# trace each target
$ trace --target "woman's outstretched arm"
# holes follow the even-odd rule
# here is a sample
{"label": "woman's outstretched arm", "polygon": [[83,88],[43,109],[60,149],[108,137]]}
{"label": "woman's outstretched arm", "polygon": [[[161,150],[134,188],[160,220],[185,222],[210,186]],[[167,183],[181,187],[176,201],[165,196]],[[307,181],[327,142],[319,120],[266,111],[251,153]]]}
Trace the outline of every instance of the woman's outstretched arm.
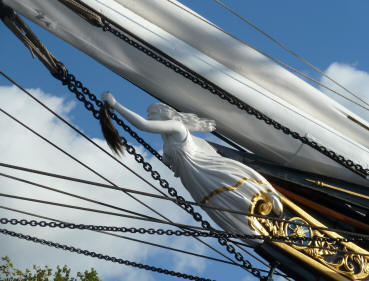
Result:
{"label": "woman's outstretched arm", "polygon": [[157,120],[159,121],[153,120],[148,120],[144,118],[120,104],[116,100],[113,95],[109,92],[104,92],[102,96],[103,101],[107,103],[110,107],[114,109],[121,115],[129,122],[137,128],[141,130],[153,133],[166,134],[178,134],[179,139],[184,139],[186,135],[186,129],[183,124],[179,121],[173,120],[163,120],[165,121]]}

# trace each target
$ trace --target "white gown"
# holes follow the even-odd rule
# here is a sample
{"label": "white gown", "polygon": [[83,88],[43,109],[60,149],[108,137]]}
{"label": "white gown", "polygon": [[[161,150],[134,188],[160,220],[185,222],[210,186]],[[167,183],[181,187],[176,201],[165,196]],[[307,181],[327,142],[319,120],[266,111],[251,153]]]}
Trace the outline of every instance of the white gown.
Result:
{"label": "white gown", "polygon": [[[251,198],[262,190],[266,192],[276,192],[263,176],[251,168],[237,161],[223,157],[216,152],[213,147],[203,140],[191,135],[187,130],[187,135],[184,141],[180,142],[169,142],[164,138],[163,150],[165,162],[172,165],[176,177],[180,177],[181,181],[190,193],[195,201],[204,203],[212,206],[248,212]],[[249,226],[247,217],[243,215],[211,209],[205,208],[205,210],[208,214],[220,227],[229,232],[245,234],[259,234],[252,231]],[[259,240],[245,241],[252,246],[262,242]]]}

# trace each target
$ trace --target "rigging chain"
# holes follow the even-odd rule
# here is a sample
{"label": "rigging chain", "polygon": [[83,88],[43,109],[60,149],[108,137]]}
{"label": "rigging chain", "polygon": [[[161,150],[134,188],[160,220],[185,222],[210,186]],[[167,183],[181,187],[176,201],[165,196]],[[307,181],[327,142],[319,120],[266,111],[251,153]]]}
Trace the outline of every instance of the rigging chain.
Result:
{"label": "rigging chain", "polygon": [[[364,240],[369,240],[369,235],[361,234],[348,231],[340,229],[323,227],[318,226],[305,223],[300,223],[296,221],[292,221],[281,218],[273,217],[267,215],[253,214],[246,212],[231,209],[221,208],[214,206],[208,205],[204,205],[186,200],[187,204],[199,206],[203,208],[208,208],[224,212],[229,212],[246,216],[270,220],[270,221],[311,228],[312,230],[326,231],[340,233],[347,236],[359,236],[367,239]],[[162,196],[151,193],[125,188],[118,186],[114,186],[105,184],[62,175],[58,174],[51,173],[43,171],[31,169],[23,167],[6,164],[0,162],[0,166],[23,171],[29,172],[51,177],[60,178],[65,180],[87,184],[115,190],[119,190],[127,192],[160,199],[172,201],[176,202],[176,200],[167,196]],[[40,187],[40,184],[34,183],[23,179],[18,177],[11,176],[6,174],[0,173],[0,176],[6,177],[23,182],[38,186]],[[53,188],[49,186],[43,186],[48,189],[52,190]]]}
{"label": "rigging chain", "polygon": [[[192,71],[188,72],[177,66],[168,60],[159,56],[147,48],[141,45],[116,29],[112,28],[106,19],[103,19],[104,26],[96,25],[103,28],[104,31],[110,32],[132,46],[196,84],[234,105],[268,124],[288,135],[290,135],[315,149],[359,175],[365,178],[369,177],[369,169],[364,169],[360,164],[355,164],[352,160],[348,160],[323,146],[302,136],[277,122],[240,100],[209,82]],[[158,180],[163,188],[167,190],[169,194],[177,199],[179,205],[185,210],[193,216],[195,220],[200,222],[204,228],[210,228],[209,222],[205,221],[199,213],[194,211],[193,207],[185,202],[183,197],[178,195],[176,190],[169,186],[168,182],[160,176],[158,172],[152,170],[152,166],[147,162],[145,162],[143,156],[137,153],[133,146],[127,144],[127,140],[122,136],[122,141],[128,153],[134,155],[137,162],[143,164],[143,168],[152,175],[153,179]],[[89,90],[82,86],[81,81],[76,81],[74,76],[69,74],[65,67],[61,64],[59,75],[54,76],[61,81],[64,85],[68,85],[68,89],[75,94],[80,101],[83,102],[87,110],[92,111],[95,118],[99,120],[100,116],[99,111],[95,109],[91,102],[87,101],[81,92],[77,92],[79,87],[96,105],[100,107],[102,103]],[[260,270],[252,267],[251,263],[243,258],[242,254],[236,251],[234,246],[230,245],[225,237],[219,237],[217,242],[226,247],[227,251],[235,256],[236,260],[240,261],[246,269],[256,277],[261,278]],[[146,143],[139,136],[114,113],[111,113],[111,118],[141,144]],[[162,161],[161,155],[158,159]]]}
{"label": "rigging chain", "polygon": [[[124,137],[122,137],[126,144],[125,149],[131,154],[135,154],[136,162],[139,157],[142,161],[138,163],[143,163],[145,170],[151,172],[152,177],[157,180],[160,180],[160,184],[163,188],[167,188],[169,193],[173,196],[176,195],[177,204],[189,213],[194,217],[196,221],[201,221],[203,228],[210,228],[210,224],[202,219],[202,217],[199,213],[195,212],[192,206],[188,204],[182,196],[178,196],[176,190],[173,188],[169,187],[169,183],[165,180],[161,178],[158,172],[152,170],[152,166],[148,163],[143,161],[143,157],[135,152],[135,150],[133,146],[128,145]],[[84,87],[81,82],[75,80],[75,76],[68,74],[67,69],[59,62],[57,63],[61,65],[59,69],[60,73],[66,74],[67,79],[71,84],[65,83],[72,92],[76,94],[78,100],[82,101],[87,109],[93,112],[93,116],[97,119],[101,116],[99,110],[96,110],[91,102],[87,101],[83,94],[87,92],[90,93],[88,89]],[[261,273],[260,269],[253,268],[251,263],[243,258],[243,255],[235,251],[234,247],[230,245],[223,239],[219,238],[218,241],[221,245],[227,245],[227,251],[233,254],[235,254],[235,258],[243,264],[238,264],[238,265],[251,273],[256,277],[261,278]],[[94,95],[90,94],[94,100],[98,104],[103,104]],[[84,91],[78,91],[76,85],[82,88]]]}
{"label": "rigging chain", "polygon": [[[228,99],[227,95],[220,90],[210,86],[196,77],[194,73],[189,73],[176,66],[167,60],[160,57],[154,53],[113,28],[104,20],[103,25],[97,24],[95,25],[102,27],[104,31],[109,31],[151,57],[182,75],[186,78],[208,90],[215,94],[218,94],[222,99],[226,99],[231,103],[235,103],[234,97]],[[87,88],[83,86],[81,82],[76,80],[74,76],[68,73],[68,71],[62,63],[57,62],[58,68],[58,73],[52,73],[54,77],[62,81],[63,85],[67,85],[69,90],[75,94],[78,100],[82,102],[87,110],[92,111],[93,115],[96,119],[100,119],[100,110],[95,109],[94,105],[86,99],[85,95],[99,107],[102,107],[102,102],[95,97]],[[158,180],[163,188],[168,189],[168,193],[177,199],[179,205],[185,210],[193,216],[195,220],[200,222],[204,228],[211,229],[209,222],[205,221],[199,213],[194,211],[193,207],[185,202],[184,198],[182,196],[178,196],[177,192],[174,188],[170,187],[168,182],[164,179],[163,180],[158,172],[152,170],[152,166],[147,162],[145,162],[143,156],[135,152],[134,146],[128,145],[126,138],[122,137],[122,141],[128,153],[134,155],[136,162],[143,164],[143,168],[152,175],[153,179]],[[235,256],[236,260],[242,262],[242,266],[256,277],[261,278],[260,270],[252,267],[251,263],[243,258],[242,254],[241,254],[235,250],[234,246],[230,245],[225,238],[220,238],[217,239],[220,244],[226,246],[227,251]],[[148,150],[162,162],[162,157],[153,149],[114,113],[110,115],[119,125]],[[259,115],[255,116],[259,119],[258,116],[264,116],[264,115],[256,111]],[[241,108],[238,103],[238,107]]]}
{"label": "rigging chain", "polygon": [[[294,132],[266,116],[250,106],[235,98],[215,85],[190,70],[186,71],[169,61],[159,56],[147,48],[129,38],[118,30],[111,27],[105,18],[102,25],[95,24],[125,41],[129,44],[188,79],[214,94],[252,115],[255,115],[256,119],[264,120],[267,124],[272,125],[277,129],[281,130],[286,134],[298,139],[325,154],[334,160],[360,175],[364,177],[369,174],[369,170],[366,170],[358,164],[354,164],[352,160],[347,160],[342,156],[338,155],[324,147],[317,144],[316,142],[310,141],[305,137],[301,137],[297,132]],[[78,100],[84,103],[87,110],[92,111],[93,115],[96,119],[100,118],[99,110],[95,109],[92,103],[86,100],[85,95],[87,95],[98,107],[102,107],[102,102],[97,99],[95,95],[91,94],[87,88],[83,87],[82,83],[75,80],[75,77],[69,73],[62,63],[58,63],[58,73],[52,73],[56,78],[62,81],[63,85],[67,85],[69,90],[75,94]],[[128,153],[134,155],[137,162],[143,164],[144,169],[151,174],[154,179],[159,181],[161,186],[165,189],[168,189],[168,193],[179,201],[179,205],[185,210],[193,216],[195,220],[200,222],[204,228],[211,229],[209,222],[205,221],[199,213],[195,212],[192,206],[186,203],[183,197],[178,195],[176,190],[172,188],[166,180],[161,178],[160,174],[156,171],[152,171],[152,166],[144,160],[143,156],[135,152],[134,146],[128,145],[126,138],[121,138],[124,144]],[[222,245],[224,245],[229,253],[234,254],[236,259],[241,262],[243,267],[255,276],[261,278],[260,270],[252,267],[251,263],[243,258],[242,254],[236,251],[233,245],[228,244],[227,240],[219,237],[218,242]],[[146,148],[148,145],[120,119],[114,113],[110,115],[118,124],[141,144]],[[162,161],[161,156],[149,151]]]}
{"label": "rigging chain", "polygon": [[44,227],[67,229],[89,230],[98,231],[119,232],[136,234],[135,233],[141,234],[179,236],[208,237],[217,238],[221,237],[225,238],[248,239],[258,239],[279,242],[294,242],[298,246],[302,246],[298,242],[302,243],[311,241],[336,243],[345,242],[367,242],[369,241],[368,237],[359,237],[341,238],[323,237],[319,236],[309,237],[274,235],[271,236],[267,235],[254,235],[231,233],[223,231],[213,230],[208,231],[192,230],[173,230],[169,229],[165,230],[160,228],[158,229],[148,228],[124,227],[108,226],[94,225],[78,224],[62,222],[52,222],[31,220],[21,219],[22,220],[14,219],[0,218],[0,224],[20,225],[25,226],[29,225],[33,227],[37,226]]}
{"label": "rigging chain", "polygon": [[[301,76],[322,87],[339,96],[360,107],[366,110],[369,110],[369,108],[349,98],[337,91],[325,85],[302,72],[266,53],[255,47],[226,31],[222,29],[213,23],[205,19],[196,13],[190,10],[186,9],[182,6],[176,3],[171,0],[166,0],[170,3],[187,13],[195,17],[216,29],[225,34],[229,36],[264,56],[272,60],[283,67]],[[286,49],[286,51],[290,52],[299,59],[307,62],[303,62],[310,66],[322,75],[352,95],[363,103],[369,105],[366,101],[362,99],[357,95],[352,92],[320,70],[306,60],[299,56],[291,50],[286,47],[275,39],[269,38],[270,39],[282,47]],[[250,25],[255,29],[263,34],[267,37],[271,37],[246,19],[241,16],[219,1],[218,0],[214,0],[241,19],[246,22]]]}
{"label": "rigging chain", "polygon": [[145,264],[133,262],[131,261],[125,260],[107,255],[103,255],[103,254],[80,249],[75,247],[53,242],[28,235],[18,233],[4,229],[0,229],[0,233],[6,235],[33,242],[63,250],[96,258],[103,260],[126,265],[155,272],[177,277],[191,280],[202,281],[215,281],[210,279],[199,277],[187,274],[165,269],[159,267],[151,266]]}
{"label": "rigging chain", "polygon": [[[100,231],[93,231],[99,233],[113,237],[117,237],[118,238],[145,244],[148,245],[165,249],[186,254],[208,259],[232,265],[238,265],[226,260],[216,258],[204,255],[197,254],[192,252],[179,249],[171,247],[165,246],[164,245],[146,241],[133,238],[132,237],[124,236],[108,232]],[[2,209],[10,211],[27,215],[39,218],[40,219],[45,219],[51,221],[57,222],[68,223],[69,222],[59,220],[57,219],[39,215],[32,213],[16,209],[15,209],[0,205],[0,209]],[[263,265],[267,266],[266,264]]]}
{"label": "rigging chain", "polygon": [[[238,264],[228,261],[219,259],[212,257],[201,255],[186,251],[157,244],[141,240],[135,239],[131,237],[123,236],[116,234],[108,232],[100,231],[95,231],[101,233],[108,235],[114,236],[119,238],[126,239],[137,242],[147,244],[153,246],[160,247],[166,249],[183,253],[213,260],[220,262],[227,263],[227,264],[239,266]],[[11,208],[0,205],[0,208],[6,210],[31,216],[36,217],[40,219],[45,219],[51,221],[64,223],[68,223],[69,222],[58,220],[57,219],[44,216],[37,215],[37,214]],[[266,266],[268,266],[266,263],[250,253],[248,253],[252,256],[262,264]],[[287,275],[282,274],[282,273],[277,272],[274,274],[282,276],[287,279],[285,280],[290,280]],[[262,269],[260,269],[260,271],[267,272],[266,270]]]}
{"label": "rigging chain", "polygon": [[[163,192],[158,189],[153,185],[146,180],[141,177],[136,173],[120,161],[119,161],[104,149],[97,145],[92,141],[84,134],[58,115],[33,96],[31,95],[16,83],[0,71],[2,75],[8,79],[18,87],[25,92],[40,104],[47,109],[61,120],[93,144],[100,149],[110,156],[116,161],[117,161],[131,172],[137,176],[138,176],[148,184],[151,186],[160,193],[164,195],[165,195]],[[242,267],[242,265],[236,263],[231,259],[208,244],[201,240],[200,241],[197,237],[193,237],[197,240],[224,257],[225,257],[231,261],[233,262],[231,263],[239,266]],[[237,247],[244,251],[249,255],[260,262],[265,265],[265,264],[252,254],[246,250],[241,248],[238,244]],[[162,217],[164,217],[163,216],[155,211],[153,211]],[[263,272],[265,270],[259,269],[260,272]],[[287,280],[289,280],[288,277]],[[278,274],[280,273],[275,273]]]}
{"label": "rigging chain", "polygon": [[[130,38],[117,29],[112,27],[108,19],[104,18],[102,26],[98,25],[97,26],[102,28],[104,32],[109,32],[143,53],[172,70],[180,75],[210,92],[211,94],[215,95],[249,114],[254,116],[258,119],[263,121],[268,125],[272,126],[277,130],[298,140],[325,155],[329,158],[342,165],[348,169],[364,178],[369,179],[369,169],[365,169],[361,165],[354,162],[318,143],[300,135],[299,133],[292,130],[262,113],[248,104],[235,97],[200,75],[177,62],[173,59],[152,46],[146,47]],[[133,35],[119,26],[119,28],[137,40],[139,40],[144,44],[149,45]],[[152,52],[149,48],[156,50]]]}
{"label": "rigging chain", "polygon": [[[176,202],[180,207],[193,216],[196,221],[200,222],[203,228],[208,229],[212,229],[212,228],[209,222],[203,219],[201,214],[195,211],[193,207],[181,196],[177,192],[175,188],[169,186],[168,181],[162,178],[159,172],[155,171],[150,163],[146,162],[143,156],[137,152],[133,146],[128,144],[127,139],[121,136],[122,143],[128,153],[134,156],[135,160],[139,163],[142,164],[145,171],[151,173],[152,178],[157,181],[159,181],[160,186],[165,189],[167,189],[169,195],[176,198]],[[59,62],[60,67],[59,72],[55,77],[62,82],[63,85],[67,85],[68,89],[75,94],[77,99],[82,102],[87,110],[92,112],[93,116],[98,120],[100,117],[100,110],[96,109],[92,103],[86,99],[86,96],[92,100],[99,108],[104,104],[83,85],[80,81],[76,80],[75,76],[69,73],[66,67]],[[229,244],[225,238],[219,236],[218,240],[219,244],[225,246],[228,252],[234,255],[237,261],[242,262],[240,266],[258,278],[262,277],[259,269],[253,267],[250,261],[244,259],[243,255],[236,251],[235,247]],[[127,125],[114,113],[110,113],[111,118],[141,144],[146,143],[144,140]],[[162,158],[159,153],[160,158]]]}
{"label": "rigging chain", "polygon": [[[201,226],[206,229],[212,229],[210,223],[202,218],[202,215],[194,210],[194,209],[183,197],[179,195],[175,188],[169,186],[168,181],[162,178],[159,172],[155,171],[150,163],[146,162],[143,156],[137,152],[133,146],[128,144],[127,139],[122,136],[120,137],[124,147],[129,154],[133,155],[136,161],[141,164],[146,172],[151,173],[152,178],[157,181],[159,181],[161,187],[167,190],[168,194],[176,199],[176,204],[177,204],[188,213],[191,214],[196,221],[201,223]],[[98,120],[100,117],[100,110],[96,109],[92,103],[86,99],[86,95],[99,107],[101,107],[103,103],[93,94],[79,81],[77,81],[73,75],[69,74],[65,66],[61,66],[59,73],[55,77],[61,81],[63,85],[67,85],[68,89],[75,94],[78,100],[82,102],[87,110],[92,112],[93,116]],[[218,242],[220,245],[225,246],[227,251],[231,254],[233,254],[237,261],[241,262],[240,266],[245,269],[257,278],[262,278],[261,271],[258,269],[253,267],[250,261],[244,259],[243,255],[237,251],[233,245],[229,244],[226,238],[219,237]],[[145,141],[127,125],[114,113],[110,113],[111,118],[120,126],[139,142],[141,144],[145,143]]]}
{"label": "rigging chain", "polygon": [[[360,164],[355,164],[352,160],[346,159],[341,155],[339,155],[314,141],[302,136],[263,114],[249,105],[231,95],[192,71],[188,70],[186,71],[164,58],[138,43],[116,29],[112,27],[108,21],[104,18],[103,25],[95,25],[103,28],[104,32],[109,32],[121,39],[145,54],[196,84],[234,105],[268,124],[273,126],[276,130],[282,130],[283,133],[301,141],[352,171],[364,178],[368,178],[369,174],[369,169],[364,169]],[[178,195],[176,190],[169,186],[168,182],[160,176],[158,172],[152,170],[152,166],[147,162],[145,162],[143,156],[137,153],[133,146],[127,144],[127,140],[122,137],[122,142],[129,154],[133,155],[138,163],[143,164],[143,168],[152,175],[153,179],[158,180],[163,188],[167,190],[169,194],[177,199],[178,205],[192,215],[196,221],[200,221],[204,228],[210,228],[210,223],[203,219],[199,213],[194,211],[193,207],[185,202],[183,197]],[[99,120],[100,116],[99,111],[95,109],[91,102],[87,101],[83,95],[85,94],[100,107],[102,103],[91,93],[84,87],[80,81],[76,81],[74,76],[69,74],[67,70],[61,64],[59,74],[54,76],[61,81],[64,85],[68,85],[68,89],[75,94],[80,101],[83,102],[87,110],[92,111],[95,118]],[[235,256],[236,260],[242,262],[244,268],[256,277],[261,278],[261,274],[259,270],[252,267],[251,263],[243,258],[243,255],[235,250],[234,246],[228,243],[227,239],[219,236],[218,243],[226,247],[227,251]],[[145,146],[145,142],[127,125],[114,113],[111,113],[111,118],[141,144]],[[152,154],[162,161],[162,157]],[[82,93],[78,92],[78,88],[82,89]]]}
{"label": "rigging chain", "polygon": [[[231,13],[242,21],[246,23],[269,39],[294,56],[305,64],[309,66],[323,76],[341,88],[364,104],[369,106],[369,104],[359,96],[332,78],[308,61],[279,41],[248,20],[219,0],[213,0]],[[339,95],[349,101],[367,110],[369,110],[368,108],[361,105],[341,94],[323,85],[317,81],[313,81],[315,79],[310,78],[308,79],[315,82],[329,90]]]}

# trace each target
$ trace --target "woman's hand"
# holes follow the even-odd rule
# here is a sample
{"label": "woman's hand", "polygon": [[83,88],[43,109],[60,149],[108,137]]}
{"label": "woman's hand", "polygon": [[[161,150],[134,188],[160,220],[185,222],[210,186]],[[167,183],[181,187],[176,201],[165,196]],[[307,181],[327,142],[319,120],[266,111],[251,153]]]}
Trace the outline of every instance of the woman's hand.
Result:
{"label": "woman's hand", "polygon": [[113,95],[108,91],[107,91],[103,93],[101,97],[102,97],[102,100],[112,108],[114,109],[116,104],[117,104],[117,102]]}

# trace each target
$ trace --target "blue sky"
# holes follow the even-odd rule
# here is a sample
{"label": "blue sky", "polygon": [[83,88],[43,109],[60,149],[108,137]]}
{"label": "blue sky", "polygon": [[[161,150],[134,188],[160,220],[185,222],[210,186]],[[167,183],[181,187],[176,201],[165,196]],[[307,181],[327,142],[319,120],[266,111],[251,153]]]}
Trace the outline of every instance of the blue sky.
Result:
{"label": "blue sky", "polygon": [[[325,70],[334,62],[351,65],[357,69],[368,72],[369,66],[368,40],[365,35],[367,31],[368,21],[366,14],[369,8],[369,3],[365,1],[312,1],[298,4],[294,1],[233,1],[225,1],[225,3],[259,27],[320,69]],[[32,25],[36,33],[49,48],[55,56],[61,60],[78,79],[88,85],[94,93],[98,94],[107,89],[114,93],[129,93],[128,105],[144,115],[146,109],[145,105],[154,102],[150,97],[79,51],[38,27]],[[227,31],[248,43],[307,74],[315,78],[320,78],[317,73],[268,39],[232,15],[213,0],[194,1],[190,0],[183,0],[182,3],[193,9]],[[2,25],[1,32],[4,44],[1,45],[2,53],[1,65],[8,75],[15,78],[24,86],[30,88],[40,87],[46,92],[61,95],[65,93],[65,89],[51,77],[43,65],[33,59],[21,43]],[[88,133],[95,134],[99,131],[94,128]],[[42,86],[38,81],[43,81]]]}
{"label": "blue sky", "polygon": [[[289,0],[281,1],[247,1],[223,0],[226,4],[322,70],[326,70],[342,79],[349,77],[348,84],[363,97],[369,98],[369,40],[367,36],[369,1],[357,1],[330,0],[322,1],[314,0],[306,2]],[[89,136],[100,142],[101,134],[97,123],[79,104],[75,104],[74,98],[58,81],[54,79],[38,60],[31,57],[29,52],[2,23],[1,26],[0,69],[27,89],[41,89],[33,91],[50,104],[80,128]],[[93,92],[98,95],[106,90],[116,93],[124,93],[124,104],[144,116],[146,107],[156,100],[80,52],[34,25],[30,24],[34,31],[55,56],[63,62],[73,74]],[[233,280],[255,280],[251,275],[231,266],[208,261],[204,262],[193,258],[182,259],[181,257],[146,247],[137,247],[128,243],[114,240],[93,244],[82,235],[76,236],[70,232],[56,235],[49,232],[41,232],[41,236],[46,239],[52,235],[55,240],[94,250],[93,245],[102,249],[117,247],[117,252],[110,252],[114,255],[172,269],[176,268],[184,272],[220,280],[228,280],[231,273]],[[182,0],[181,2],[224,29],[265,52],[317,79],[321,79],[312,69],[305,65],[244,23],[226,11],[213,0]],[[28,167],[54,171],[82,177],[90,179],[94,177],[84,171],[76,172],[73,165],[67,168],[59,167],[57,159],[64,163],[61,156],[54,156],[42,163],[32,157],[32,150],[38,151],[39,142],[20,131],[14,131],[14,135],[5,134],[15,153],[3,153],[3,162],[28,164]],[[59,140],[67,135],[71,138],[65,142],[65,146],[118,181],[129,182],[132,187],[139,189],[142,184],[134,180],[127,180],[127,174],[119,176],[112,172],[106,171],[106,166],[112,165],[105,159],[97,163],[101,156],[94,156],[92,148],[88,148],[75,134],[68,132],[56,121],[45,115],[45,124],[54,124],[52,133]],[[16,241],[12,248],[3,246],[12,240],[0,236],[0,251],[18,260],[25,266],[34,263],[35,250],[43,255],[56,257],[53,263],[75,263],[70,254],[60,254],[51,249],[41,250],[26,243]],[[0,100],[1,107],[9,106],[9,110],[30,121],[44,113],[34,110],[34,105],[9,94],[9,82],[0,76],[1,93]],[[118,266],[107,266],[101,262],[92,263],[88,258],[80,258],[81,269],[90,265],[100,269],[103,275],[112,280],[120,280],[123,273],[126,279],[157,280],[175,280],[155,274],[142,273],[135,270],[121,272]],[[190,241],[157,239],[170,244],[215,256],[207,250]],[[149,134],[139,133],[159,150],[161,146],[160,138]],[[79,222],[87,221],[103,224],[105,218],[101,216],[91,217],[81,216]],[[73,216],[74,212],[60,211],[49,211],[59,217]],[[4,116],[0,116],[1,124],[8,127],[9,121]],[[23,187],[18,186],[12,192],[16,194],[23,193]],[[169,212],[182,217],[180,212],[164,208],[164,212]],[[2,199],[1,203],[14,205],[14,201]],[[132,160],[125,160],[133,167],[139,168]],[[45,149],[45,155],[54,155],[51,150]],[[113,201],[112,196],[107,194],[106,201]],[[25,144],[18,140],[23,137],[28,140]],[[170,178],[172,183],[179,185],[178,180]],[[3,212],[8,218],[14,215],[9,212]],[[191,219],[183,218],[183,222],[192,223]],[[0,149],[9,149],[3,142]],[[47,130],[35,121],[34,125]],[[30,204],[24,204],[31,210],[34,207]],[[18,253],[26,251],[22,259]],[[16,111],[23,103],[22,112]],[[96,197],[105,195],[96,191]],[[83,192],[82,187],[72,187]],[[42,257],[38,262],[47,262]],[[5,127],[9,133],[13,128]],[[116,201],[117,205],[127,202]],[[132,208],[140,208],[132,203]],[[48,212],[47,208],[38,211]],[[112,276],[109,272],[116,272]],[[120,221],[108,221],[112,223]]]}

